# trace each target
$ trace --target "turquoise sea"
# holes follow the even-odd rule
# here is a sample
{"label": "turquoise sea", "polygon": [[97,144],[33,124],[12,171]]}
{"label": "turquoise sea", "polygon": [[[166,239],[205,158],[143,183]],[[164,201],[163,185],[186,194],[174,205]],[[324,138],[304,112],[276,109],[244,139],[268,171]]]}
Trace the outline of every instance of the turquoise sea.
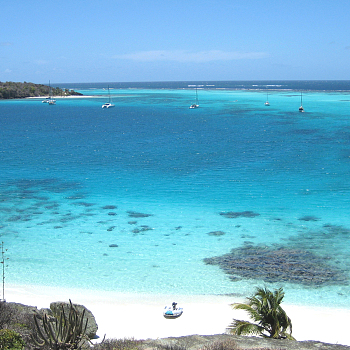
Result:
{"label": "turquoise sea", "polygon": [[[6,283],[68,287],[123,292],[204,295],[232,294],[242,296],[250,295],[256,286],[284,287],[287,302],[301,304],[350,308],[350,81],[281,81],[277,82],[211,82],[58,84],[59,87],[73,89],[91,97],[58,99],[52,106],[35,99],[0,101],[0,238],[7,250]],[[221,256],[232,251],[232,255],[219,261],[232,261],[234,269],[205,263],[204,259]],[[116,108],[102,109],[102,104],[107,101],[107,85]],[[194,86],[198,87],[199,109],[189,109],[195,98]],[[305,112],[300,114],[301,92]],[[271,106],[263,105],[268,97]]]}

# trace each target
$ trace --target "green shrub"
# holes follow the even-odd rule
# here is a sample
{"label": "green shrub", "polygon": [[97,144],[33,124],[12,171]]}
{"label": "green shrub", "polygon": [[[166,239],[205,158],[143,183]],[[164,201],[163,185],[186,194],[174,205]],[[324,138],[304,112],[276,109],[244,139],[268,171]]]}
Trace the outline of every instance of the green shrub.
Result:
{"label": "green shrub", "polygon": [[0,331],[0,349],[3,350],[21,350],[24,348],[25,344],[23,340],[19,334],[14,331],[7,329],[3,329],[1,330]]}

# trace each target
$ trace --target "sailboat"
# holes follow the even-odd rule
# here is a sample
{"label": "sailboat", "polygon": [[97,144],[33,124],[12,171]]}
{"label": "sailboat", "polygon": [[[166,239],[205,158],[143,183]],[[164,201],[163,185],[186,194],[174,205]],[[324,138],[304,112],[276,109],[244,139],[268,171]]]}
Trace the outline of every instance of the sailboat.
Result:
{"label": "sailboat", "polygon": [[268,91],[267,93],[267,99],[265,103],[265,106],[270,106],[270,104],[268,100]]}
{"label": "sailboat", "polygon": [[52,99],[51,93],[51,89],[50,80],[49,83],[49,97],[42,101],[44,103],[48,103],[50,105],[54,105],[56,104],[56,100]]}
{"label": "sailboat", "polygon": [[301,93],[301,106],[299,108],[299,112],[304,112],[304,109],[302,105],[302,91]]}
{"label": "sailboat", "polygon": [[103,104],[102,107],[103,108],[108,108],[115,107],[115,105],[111,103],[111,99],[109,89],[109,85],[108,87],[108,92],[109,100],[108,102]]}
{"label": "sailboat", "polygon": [[199,106],[198,101],[198,97],[197,86],[196,89],[196,101],[193,105],[192,103],[189,108],[192,109],[200,107]]}

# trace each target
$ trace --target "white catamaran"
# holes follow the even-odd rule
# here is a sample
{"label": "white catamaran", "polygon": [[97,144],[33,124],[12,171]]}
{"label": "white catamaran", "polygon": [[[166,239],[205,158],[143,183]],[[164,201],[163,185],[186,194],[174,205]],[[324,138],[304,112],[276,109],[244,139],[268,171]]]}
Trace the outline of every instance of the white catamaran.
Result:
{"label": "white catamaran", "polygon": [[108,102],[103,104],[102,107],[103,108],[108,108],[115,107],[115,105],[111,103],[111,99],[109,89],[109,85],[108,87],[108,94],[109,100]]}
{"label": "white catamaran", "polygon": [[302,105],[302,91],[301,93],[301,106],[299,108],[299,112],[304,112],[304,109]]}
{"label": "white catamaran", "polygon": [[50,80],[49,82],[49,98],[48,96],[45,100],[41,101],[44,103],[48,103],[50,105],[54,105],[56,104],[56,100],[54,99],[52,99],[51,93],[51,89]]}
{"label": "white catamaran", "polygon": [[265,103],[265,106],[270,106],[270,104],[268,100],[268,91],[267,93],[267,99]]}
{"label": "white catamaran", "polygon": [[194,104],[191,104],[189,108],[191,109],[198,108],[199,106],[198,100],[198,96],[197,87],[196,88],[196,99]]}

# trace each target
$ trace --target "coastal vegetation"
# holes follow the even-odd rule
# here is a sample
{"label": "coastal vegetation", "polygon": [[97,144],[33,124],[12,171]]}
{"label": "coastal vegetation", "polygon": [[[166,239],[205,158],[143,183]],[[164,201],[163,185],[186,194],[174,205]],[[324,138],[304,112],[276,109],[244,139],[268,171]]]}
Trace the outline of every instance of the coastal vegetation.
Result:
{"label": "coastal vegetation", "polygon": [[21,336],[16,332],[12,330],[6,329],[1,329],[0,332],[0,349],[17,350],[21,350],[24,348],[25,344]]}
{"label": "coastal vegetation", "polygon": [[[348,349],[349,347],[338,344],[328,344],[317,341],[309,341],[301,342],[284,339],[275,339],[268,337],[248,337],[225,333],[224,334],[208,335],[193,335],[177,337],[139,340],[132,338],[104,339],[97,344],[93,344],[86,342],[80,349],[85,350],[163,350],[247,350],[251,349],[260,350],[278,349],[291,350],[333,350]],[[56,349],[47,344],[39,348],[32,339],[38,335],[34,317],[42,318],[46,312],[50,317],[48,318],[52,323],[56,323],[54,314],[60,309],[62,310],[61,302],[53,303],[50,304],[50,309],[42,309],[38,310],[36,307],[15,303],[2,302],[0,304],[0,338],[0,349],[25,350],[43,350]],[[97,328],[88,328],[96,321],[91,313],[86,332],[90,340],[94,338],[93,334],[96,334]],[[75,345],[67,343],[66,347],[56,348],[57,349],[76,349]],[[81,312],[82,305],[73,304],[78,313]],[[70,308],[70,303],[64,303],[68,309]],[[85,316],[89,316],[89,312],[86,308]],[[109,322],[113,322],[113,314]],[[68,315],[65,308],[65,314]]]}
{"label": "coastal vegetation", "polygon": [[[28,82],[0,82],[0,99],[17,99],[22,98],[33,97],[48,96],[50,93],[50,86],[42,84],[36,84]],[[62,89],[58,87],[52,88],[51,86],[51,96],[63,96],[82,95],[82,94],[73,90],[66,89]]]}
{"label": "coastal vegetation", "polygon": [[284,297],[284,293],[282,288],[278,289],[273,292],[266,288],[257,288],[257,289],[254,295],[247,298],[247,303],[240,303],[232,304],[233,308],[246,311],[255,323],[241,320],[234,320],[228,328],[232,334],[239,335],[259,335],[267,338],[295,340],[292,335],[292,321],[280,305]]}

